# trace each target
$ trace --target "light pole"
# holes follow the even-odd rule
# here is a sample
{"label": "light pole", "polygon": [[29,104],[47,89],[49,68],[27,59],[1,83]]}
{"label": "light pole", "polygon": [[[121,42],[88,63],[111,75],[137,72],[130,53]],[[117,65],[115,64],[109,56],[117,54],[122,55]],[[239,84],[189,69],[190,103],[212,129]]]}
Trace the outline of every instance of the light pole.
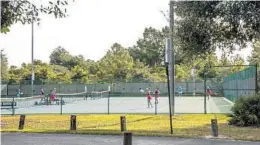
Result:
{"label": "light pole", "polygon": [[175,113],[175,81],[175,54],[173,42],[173,34],[174,18],[174,0],[170,0],[169,7],[169,15],[170,19],[169,26],[170,30],[169,37],[170,38],[169,43],[169,77],[170,89],[171,103],[171,108],[173,116]]}
{"label": "light pole", "polygon": [[1,49],[1,55],[0,53],[1,59],[1,65],[0,63],[1,67],[0,70],[1,68],[1,83],[2,81],[2,63],[3,59],[2,56],[3,49]]}
{"label": "light pole", "polygon": [[2,54],[4,50],[2,48],[0,54],[1,52],[0,56],[1,54],[1,59],[0,57],[1,61],[0,64],[1,62],[0,66],[1,72],[1,76],[0,79],[1,77],[0,81],[0,85],[2,85],[2,76],[3,78],[2,69],[2,63],[3,59]]}
{"label": "light pole", "polygon": [[27,14],[31,15],[31,62],[32,66],[31,71],[32,75],[31,73],[31,85],[32,89],[31,87],[32,91],[31,89],[32,93],[32,98],[34,94],[34,15],[33,11],[32,11]]}
{"label": "light pole", "polygon": [[165,65],[166,69],[167,81],[168,92],[169,106],[169,110],[170,126],[171,134],[173,134],[172,119],[172,109],[171,100],[170,89],[171,91],[170,86],[170,84],[169,79],[170,81],[169,76],[169,53],[172,51],[169,51],[170,45],[170,40],[169,37],[166,41],[165,52]]}

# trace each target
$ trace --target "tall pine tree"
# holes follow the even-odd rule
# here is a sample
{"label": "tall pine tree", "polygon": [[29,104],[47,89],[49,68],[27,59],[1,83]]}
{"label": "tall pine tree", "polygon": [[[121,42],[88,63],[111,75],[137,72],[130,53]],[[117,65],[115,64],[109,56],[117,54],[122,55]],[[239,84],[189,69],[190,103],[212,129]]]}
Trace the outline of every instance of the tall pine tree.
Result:
{"label": "tall pine tree", "polygon": [[258,71],[260,67],[260,41],[258,41],[253,44],[253,49],[251,53],[251,56],[248,57],[248,62],[252,65],[253,65],[257,64],[258,66]]}

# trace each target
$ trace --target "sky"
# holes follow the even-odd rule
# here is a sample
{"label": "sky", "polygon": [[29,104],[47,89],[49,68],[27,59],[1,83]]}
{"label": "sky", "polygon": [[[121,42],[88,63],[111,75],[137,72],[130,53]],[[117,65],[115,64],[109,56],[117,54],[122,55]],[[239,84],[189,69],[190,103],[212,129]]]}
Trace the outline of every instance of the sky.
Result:
{"label": "sky", "polygon": [[[168,24],[168,22],[160,11],[167,12],[169,0],[75,0],[75,2],[70,4],[68,8],[69,17],[62,19],[56,19],[52,16],[48,15],[42,15],[42,20],[39,26],[35,25],[34,34],[34,59],[39,59],[45,62],[49,62],[49,56],[53,50],[59,46],[63,47],[73,55],[82,55],[87,59],[97,60],[104,56],[106,52],[111,46],[115,42],[119,43],[125,47],[133,46],[140,37],[141,37],[145,27],[153,27],[159,29]],[[4,51],[8,58],[9,67],[11,65],[20,66],[23,62],[27,63],[31,63],[31,25],[14,24],[11,28],[11,32],[4,34],[0,34],[0,46]],[[251,53],[251,49],[247,49],[239,53],[245,58]],[[43,2],[43,0],[34,0],[34,3],[39,4]],[[220,55],[220,51],[216,54]]]}

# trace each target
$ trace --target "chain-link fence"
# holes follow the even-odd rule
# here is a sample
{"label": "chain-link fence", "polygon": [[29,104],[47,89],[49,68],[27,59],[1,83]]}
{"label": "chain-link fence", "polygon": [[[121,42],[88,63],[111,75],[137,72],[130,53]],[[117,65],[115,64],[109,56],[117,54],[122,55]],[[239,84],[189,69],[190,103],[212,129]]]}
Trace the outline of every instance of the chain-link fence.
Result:
{"label": "chain-link fence", "polygon": [[[30,80],[24,80],[19,83],[9,82],[2,83],[1,87],[2,91],[1,100],[2,105],[6,108],[2,110],[2,114],[27,114],[48,113],[67,114],[76,113],[88,113],[92,114],[99,113],[105,114],[116,113],[129,113],[162,114],[169,114],[169,102],[167,86],[167,82],[122,82],[116,81],[109,83],[85,84],[78,81],[72,81],[75,83],[66,83],[58,81],[53,82],[45,80],[43,81],[35,81],[33,87]],[[176,93],[174,98],[175,108],[175,113],[230,113],[235,100],[241,96],[249,96],[254,94],[257,91],[256,66],[244,66],[239,69],[233,69],[239,66],[216,66],[217,70],[215,75],[216,77],[210,77],[206,74],[215,67],[212,67],[205,71],[204,79],[176,81],[175,86]],[[149,102],[153,105],[148,105],[147,92],[148,88],[150,88],[152,92],[152,100]],[[56,90],[56,100],[52,99],[50,94],[52,90]],[[155,90],[157,87],[160,91],[159,98],[155,98]],[[17,96],[17,92],[18,88],[22,92],[20,96]],[[45,95],[41,95],[41,89],[44,89]],[[14,106],[10,106],[10,102],[15,102]],[[179,90],[180,86],[182,88],[181,95]],[[3,105],[7,102],[8,106]],[[157,99],[159,103],[156,103]],[[141,89],[145,91],[140,91]]]}

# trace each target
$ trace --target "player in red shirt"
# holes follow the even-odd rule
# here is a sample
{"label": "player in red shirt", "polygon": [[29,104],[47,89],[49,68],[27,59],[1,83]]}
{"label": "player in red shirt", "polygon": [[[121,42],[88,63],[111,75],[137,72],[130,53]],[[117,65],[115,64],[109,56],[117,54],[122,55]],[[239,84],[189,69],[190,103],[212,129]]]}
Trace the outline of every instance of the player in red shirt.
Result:
{"label": "player in red shirt", "polygon": [[208,94],[208,100],[211,96],[212,92],[209,87],[209,85],[206,90],[207,96]]}
{"label": "player in red shirt", "polygon": [[152,97],[151,94],[151,90],[152,89],[148,88],[147,94],[148,108],[150,108],[150,104],[152,108],[153,107],[151,101]]}
{"label": "player in red shirt", "polygon": [[157,89],[156,87],[155,92],[155,104],[158,104],[158,100],[160,92],[158,87]]}

